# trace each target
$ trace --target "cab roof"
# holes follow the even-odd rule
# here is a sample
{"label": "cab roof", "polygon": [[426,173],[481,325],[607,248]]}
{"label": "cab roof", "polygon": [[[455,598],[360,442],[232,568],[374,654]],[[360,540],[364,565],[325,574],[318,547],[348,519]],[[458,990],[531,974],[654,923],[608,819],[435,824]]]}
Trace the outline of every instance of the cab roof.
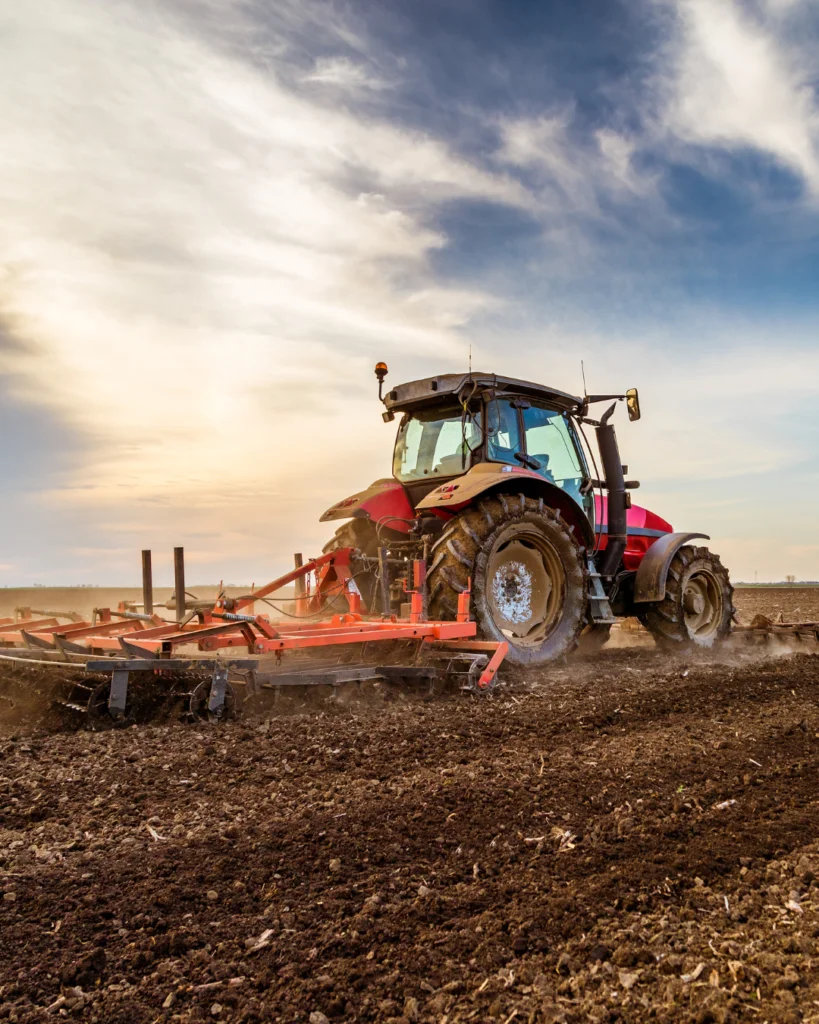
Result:
{"label": "cab roof", "polygon": [[523,397],[547,402],[560,410],[571,411],[582,405],[583,399],[543,385],[491,373],[472,372],[461,374],[444,374],[402,384],[390,390],[383,399],[387,410],[406,411],[433,406],[454,397],[467,396],[474,390],[476,394],[489,390],[494,391],[498,397]]}

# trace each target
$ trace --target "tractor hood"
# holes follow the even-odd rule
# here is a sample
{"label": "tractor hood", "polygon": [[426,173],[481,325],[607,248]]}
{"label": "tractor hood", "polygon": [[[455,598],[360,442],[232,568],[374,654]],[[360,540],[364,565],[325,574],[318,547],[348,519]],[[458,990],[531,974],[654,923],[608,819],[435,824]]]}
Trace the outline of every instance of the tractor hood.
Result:
{"label": "tractor hood", "polygon": [[[658,539],[673,532],[672,525],[658,515],[643,507],[633,504],[627,511],[627,543],[623,558],[623,566],[629,570],[636,570],[649,547]],[[606,496],[595,495],[595,505],[597,544],[599,550],[604,550],[608,543],[608,504]]]}
{"label": "tractor hood", "polygon": [[376,481],[364,490],[348,497],[330,507],[320,518],[320,522],[352,518],[370,518],[373,522],[383,524],[391,530],[405,533],[409,531],[414,512],[407,493],[402,485],[394,479],[390,478]]}

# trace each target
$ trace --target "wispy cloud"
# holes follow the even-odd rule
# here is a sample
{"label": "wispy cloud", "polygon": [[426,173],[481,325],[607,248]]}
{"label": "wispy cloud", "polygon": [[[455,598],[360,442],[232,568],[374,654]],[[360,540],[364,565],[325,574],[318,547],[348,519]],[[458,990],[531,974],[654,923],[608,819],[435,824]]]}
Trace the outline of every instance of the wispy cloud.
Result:
{"label": "wispy cloud", "polygon": [[641,172],[633,161],[638,145],[635,140],[609,127],[584,131],[576,125],[573,109],[567,109],[557,114],[508,120],[499,126],[501,142],[495,158],[502,163],[526,172],[526,180],[538,202],[541,216],[559,213],[565,220],[574,216],[602,216],[601,199],[627,200],[650,195],[654,187],[651,176]]}
{"label": "wispy cloud", "polygon": [[801,178],[812,194],[819,195],[819,104],[816,91],[814,46],[807,47],[782,16],[795,11],[798,3],[772,0],[758,10],[734,0],[675,0],[670,4],[676,18],[660,78],[665,80],[668,100],[661,113],[667,132],[690,144],[729,151],[748,148],[768,155]]}
{"label": "wispy cloud", "polygon": [[303,81],[328,86],[345,91],[358,92],[362,90],[387,88],[389,84],[384,78],[374,74],[366,67],[345,57],[328,57],[318,59],[313,70],[304,76]]}

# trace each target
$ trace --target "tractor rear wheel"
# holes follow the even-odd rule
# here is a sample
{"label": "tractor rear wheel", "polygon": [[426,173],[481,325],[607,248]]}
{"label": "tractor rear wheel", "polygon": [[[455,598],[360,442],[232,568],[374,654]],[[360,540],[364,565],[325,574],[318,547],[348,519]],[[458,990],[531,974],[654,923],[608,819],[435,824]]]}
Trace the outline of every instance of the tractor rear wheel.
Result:
{"label": "tractor rear wheel", "polygon": [[[378,538],[374,525],[370,519],[355,518],[347,521],[337,529],[335,535],[323,548],[323,553],[344,548],[354,548],[370,559],[378,556]],[[354,584],[361,596],[365,610],[372,611],[377,588],[377,580],[375,572],[368,568],[366,562],[359,558],[354,557],[351,563],[354,576]],[[329,600],[329,610],[343,612],[348,611],[348,605],[343,593]]]}
{"label": "tractor rear wheel", "polygon": [[585,621],[587,606],[587,573],[581,551],[568,526],[556,512],[540,501],[520,495],[501,494],[484,500],[450,520],[433,546],[428,578],[430,618],[437,621],[456,619],[459,595],[472,586],[471,611],[483,638],[509,644],[508,662],[533,665],[550,662],[574,650]]}
{"label": "tractor rear wheel", "polygon": [[676,554],[669,567],[664,600],[644,607],[639,619],[653,635],[657,645],[667,649],[708,648],[726,638],[730,631],[733,614],[733,590],[728,573],[717,555],[702,547],[683,546]]}

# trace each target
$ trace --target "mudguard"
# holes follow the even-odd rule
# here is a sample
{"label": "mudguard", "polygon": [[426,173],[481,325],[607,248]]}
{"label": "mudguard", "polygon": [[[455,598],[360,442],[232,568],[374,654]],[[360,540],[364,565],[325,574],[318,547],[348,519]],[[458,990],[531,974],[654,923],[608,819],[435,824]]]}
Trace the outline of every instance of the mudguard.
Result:
{"label": "mudguard", "polygon": [[665,597],[668,571],[671,561],[679,549],[694,539],[711,539],[706,535],[699,533],[670,533],[653,542],[643,557],[636,574],[634,588],[633,603],[650,603],[662,601]]}
{"label": "mudguard", "polygon": [[382,479],[376,481],[366,489],[340,501],[325,512],[320,518],[320,522],[350,518],[369,518],[395,531],[405,533],[409,531],[411,521],[414,519],[414,512],[406,491],[400,483],[393,479]]}
{"label": "mudguard", "polygon": [[546,504],[560,511],[569,524],[579,528],[583,542],[590,550],[594,544],[594,533],[590,522],[583,510],[566,491],[544,479],[542,475],[526,468],[493,462],[484,462],[474,466],[462,476],[446,481],[428,494],[418,504],[416,509],[447,513],[456,513],[484,494],[489,494],[494,489],[517,493],[523,493],[530,497],[543,498]]}

